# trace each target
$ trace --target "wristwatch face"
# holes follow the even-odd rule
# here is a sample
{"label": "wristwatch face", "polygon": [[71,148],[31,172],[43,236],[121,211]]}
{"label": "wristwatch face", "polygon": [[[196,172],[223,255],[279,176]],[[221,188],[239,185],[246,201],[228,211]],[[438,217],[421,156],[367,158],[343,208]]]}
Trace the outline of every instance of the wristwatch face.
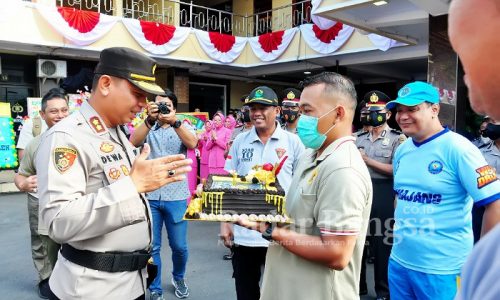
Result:
{"label": "wristwatch face", "polygon": [[175,128],[179,128],[181,126],[181,122],[182,121],[178,120],[174,122],[173,127]]}

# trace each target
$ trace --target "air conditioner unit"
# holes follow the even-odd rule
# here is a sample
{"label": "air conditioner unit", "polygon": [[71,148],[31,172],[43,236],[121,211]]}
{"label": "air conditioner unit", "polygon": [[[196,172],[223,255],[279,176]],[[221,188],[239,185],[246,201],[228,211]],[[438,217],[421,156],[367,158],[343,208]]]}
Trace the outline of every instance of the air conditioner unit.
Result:
{"label": "air conditioner unit", "polygon": [[37,77],[42,78],[67,78],[67,62],[65,61],[56,60],[42,59],[37,59]]}

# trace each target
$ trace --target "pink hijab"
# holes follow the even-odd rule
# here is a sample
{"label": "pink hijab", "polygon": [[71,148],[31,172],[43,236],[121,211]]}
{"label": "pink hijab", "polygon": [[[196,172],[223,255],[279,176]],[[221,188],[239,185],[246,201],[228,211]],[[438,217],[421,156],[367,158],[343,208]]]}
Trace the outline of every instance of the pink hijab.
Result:
{"label": "pink hijab", "polygon": [[232,114],[227,117],[224,124],[226,128],[227,128],[232,131],[235,127],[236,125],[236,121]]}

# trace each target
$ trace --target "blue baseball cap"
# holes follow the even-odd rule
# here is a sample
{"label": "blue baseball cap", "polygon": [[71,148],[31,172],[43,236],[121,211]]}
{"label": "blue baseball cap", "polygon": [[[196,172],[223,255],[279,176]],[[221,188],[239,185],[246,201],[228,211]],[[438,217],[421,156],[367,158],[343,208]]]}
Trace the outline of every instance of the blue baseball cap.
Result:
{"label": "blue baseball cap", "polygon": [[390,109],[394,108],[397,104],[401,104],[407,106],[415,106],[420,104],[424,102],[434,103],[439,103],[439,94],[436,88],[430,84],[421,81],[417,81],[405,85],[405,86],[398,91],[398,96],[396,100],[391,101],[386,104],[386,108]]}

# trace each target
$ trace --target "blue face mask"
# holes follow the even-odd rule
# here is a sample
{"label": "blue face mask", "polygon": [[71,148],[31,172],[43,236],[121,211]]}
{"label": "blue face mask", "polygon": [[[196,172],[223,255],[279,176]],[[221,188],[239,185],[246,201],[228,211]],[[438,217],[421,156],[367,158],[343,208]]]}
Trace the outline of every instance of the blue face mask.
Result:
{"label": "blue face mask", "polygon": [[316,150],[320,148],[326,140],[326,136],[337,124],[332,125],[324,134],[319,133],[317,127],[320,119],[327,115],[336,109],[338,106],[336,107],[319,117],[315,117],[309,116],[302,114],[298,121],[297,128],[297,132],[300,139],[306,148],[310,148]]}

